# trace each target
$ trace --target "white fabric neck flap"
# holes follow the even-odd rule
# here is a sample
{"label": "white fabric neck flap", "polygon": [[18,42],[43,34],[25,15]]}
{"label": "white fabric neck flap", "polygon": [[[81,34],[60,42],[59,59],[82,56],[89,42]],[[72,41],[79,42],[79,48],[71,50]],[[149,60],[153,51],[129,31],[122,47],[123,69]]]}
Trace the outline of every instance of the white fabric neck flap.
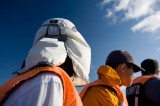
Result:
{"label": "white fabric neck flap", "polygon": [[[67,55],[71,58],[73,65],[73,69],[75,72],[77,76],[78,77],[72,77],[72,80],[76,87],[77,86],[81,86],[87,84],[89,81],[90,64],[91,60],[91,50],[89,46],[85,40],[82,36],[76,29],[74,24],[68,20],[67,19],[59,18],[53,18],[44,22],[37,32],[34,41],[33,46],[30,50],[26,59],[25,64],[25,70],[27,70],[36,65],[37,63],[42,62],[48,62],[54,66],[55,65],[57,66],[65,62]],[[46,33],[52,33],[56,35],[60,33],[62,35],[67,35],[67,39],[64,41],[59,41],[58,38],[54,37],[45,38]],[[55,27],[51,28],[48,32],[48,25],[53,23],[55,22],[58,27]]]}

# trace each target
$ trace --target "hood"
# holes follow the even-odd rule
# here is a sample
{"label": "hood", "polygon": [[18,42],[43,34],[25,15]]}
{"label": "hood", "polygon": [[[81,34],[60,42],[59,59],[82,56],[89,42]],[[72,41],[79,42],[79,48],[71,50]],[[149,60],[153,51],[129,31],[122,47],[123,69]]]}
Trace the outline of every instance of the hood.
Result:
{"label": "hood", "polygon": [[99,79],[100,79],[106,84],[111,86],[120,85],[121,83],[120,77],[118,75],[114,69],[107,65],[102,65],[104,66],[100,66],[97,72]]}
{"label": "hood", "polygon": [[64,63],[67,56],[67,55],[71,58],[73,66],[73,69],[77,77],[73,78],[72,79],[75,85],[78,86],[84,85],[89,82],[90,63],[91,61],[91,51],[90,47],[87,43],[83,37],[77,30],[74,24],[68,20],[67,19],[59,18],[51,18],[53,19],[49,19],[43,23],[41,27],[38,30],[35,36],[35,37],[32,48],[31,48],[25,61],[25,66],[23,70],[24,71],[25,71],[35,66],[36,64],[45,62],[50,64],[54,66],[58,66]]}

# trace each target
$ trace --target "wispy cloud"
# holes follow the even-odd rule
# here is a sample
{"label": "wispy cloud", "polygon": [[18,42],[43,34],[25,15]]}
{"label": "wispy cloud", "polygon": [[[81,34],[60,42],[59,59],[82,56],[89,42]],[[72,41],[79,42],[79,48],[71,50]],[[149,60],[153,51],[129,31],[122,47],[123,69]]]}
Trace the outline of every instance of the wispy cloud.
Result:
{"label": "wispy cloud", "polygon": [[137,31],[148,32],[154,32],[158,29],[160,29],[160,11],[158,11],[153,14],[145,18],[131,28],[133,31]]}
{"label": "wispy cloud", "polygon": [[104,0],[100,3],[100,7],[101,5],[102,7],[107,4],[113,1],[116,1],[114,0]]}
{"label": "wispy cloud", "polygon": [[[102,0],[102,2],[100,4],[101,7],[106,10],[106,13],[105,18],[110,19],[115,23],[116,22],[120,19],[122,21],[136,20],[137,22],[133,27],[132,25],[131,30],[135,32],[135,31],[148,32],[154,32],[158,30],[160,30],[160,0]],[[109,6],[106,6],[107,5]]]}

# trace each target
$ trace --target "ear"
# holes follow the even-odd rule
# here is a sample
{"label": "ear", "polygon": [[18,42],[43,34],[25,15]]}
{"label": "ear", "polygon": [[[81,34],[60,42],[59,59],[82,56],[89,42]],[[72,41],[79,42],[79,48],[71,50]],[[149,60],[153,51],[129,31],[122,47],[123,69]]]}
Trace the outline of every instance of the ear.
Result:
{"label": "ear", "polygon": [[122,64],[121,65],[122,69],[124,70],[126,66],[126,64],[124,63]]}
{"label": "ear", "polygon": [[125,67],[126,69],[126,64],[124,63],[122,64],[121,65],[121,69],[124,73]]}
{"label": "ear", "polygon": [[118,68],[117,71],[122,72],[124,72],[126,65],[125,63],[121,64],[116,68]]}

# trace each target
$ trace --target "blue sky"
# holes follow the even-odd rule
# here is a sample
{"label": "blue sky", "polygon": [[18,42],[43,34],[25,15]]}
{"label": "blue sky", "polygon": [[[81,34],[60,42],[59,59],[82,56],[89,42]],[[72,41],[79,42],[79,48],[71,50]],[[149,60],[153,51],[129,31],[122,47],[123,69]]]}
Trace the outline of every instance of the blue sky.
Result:
{"label": "blue sky", "polygon": [[[23,61],[26,57],[28,52],[32,45],[35,34],[37,30],[45,20],[55,17],[64,18],[68,19],[73,22],[76,26],[78,30],[84,37],[90,46],[92,50],[92,57],[90,75],[90,80],[92,81],[96,79],[97,77],[96,71],[100,65],[104,65],[107,55],[113,50],[117,49],[121,49],[129,51],[132,55],[136,62],[139,66],[142,60],[148,58],[152,58],[156,59],[160,62],[160,37],[159,33],[160,25],[160,0],[133,0],[114,0],[81,0],[77,1],[73,0],[40,0],[36,1],[32,0],[16,0],[12,1],[6,0],[0,0],[0,36],[1,34],[0,41],[0,60],[1,58],[0,67],[0,85],[2,85],[6,80],[12,76],[12,72],[20,68]],[[137,77],[139,74],[134,75]]]}

